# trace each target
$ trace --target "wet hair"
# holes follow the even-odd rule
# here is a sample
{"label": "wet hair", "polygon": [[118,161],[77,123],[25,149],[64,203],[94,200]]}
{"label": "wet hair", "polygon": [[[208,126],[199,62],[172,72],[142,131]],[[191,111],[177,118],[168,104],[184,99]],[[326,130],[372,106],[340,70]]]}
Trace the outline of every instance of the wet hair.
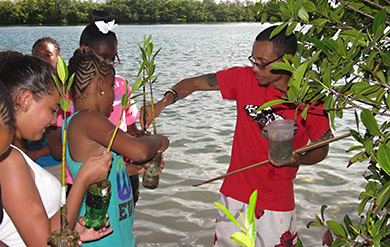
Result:
{"label": "wet hair", "polygon": [[16,105],[19,100],[21,95],[27,91],[31,91],[35,100],[39,100],[41,97],[52,94],[54,90],[57,90],[52,75],[56,75],[56,72],[52,66],[47,62],[37,57],[26,55],[11,58],[5,65],[0,74],[0,80],[8,91]]}
{"label": "wet hair", "polygon": [[34,44],[32,48],[32,53],[34,53],[34,51],[37,45],[44,42],[48,42],[53,44],[56,49],[58,55],[59,53],[60,55],[60,46],[58,42],[54,39],[50,37],[44,37],[39,39],[34,43]]}
{"label": "wet hair", "polygon": [[269,41],[273,43],[273,51],[277,56],[281,56],[285,54],[290,54],[294,55],[296,53],[297,49],[297,41],[294,33],[288,36],[286,34],[286,28],[284,28],[281,32],[276,35],[272,37],[272,39],[269,38],[272,31],[278,26],[271,26],[260,32],[256,38],[256,42],[258,42]]}
{"label": "wet hair", "polygon": [[90,84],[93,78],[99,74],[105,77],[109,75],[115,75],[115,71],[113,67],[98,56],[95,53],[92,49],[87,47],[85,48],[78,48],[74,53],[73,57],[69,61],[68,69],[70,75],[74,73],[75,74],[71,88],[71,95],[74,100],[76,96],[81,96]]}
{"label": "wet hair", "polygon": [[89,23],[84,29],[81,35],[80,40],[80,46],[85,45],[83,46],[91,47],[96,44],[104,41],[109,42],[113,42],[117,44],[118,43],[116,35],[114,32],[110,31],[109,30],[107,34],[105,34],[100,31],[99,30],[95,24],[95,21],[100,21],[109,22],[113,20],[114,20],[113,16],[110,11],[106,10],[91,10],[89,16]]}

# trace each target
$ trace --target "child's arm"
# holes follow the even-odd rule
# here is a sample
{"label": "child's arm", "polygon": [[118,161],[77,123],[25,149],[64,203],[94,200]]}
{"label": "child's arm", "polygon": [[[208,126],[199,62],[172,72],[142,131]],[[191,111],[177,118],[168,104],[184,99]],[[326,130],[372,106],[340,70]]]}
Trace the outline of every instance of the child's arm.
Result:
{"label": "child's arm", "polygon": [[0,163],[0,179],[2,186],[2,197],[7,199],[3,201],[3,206],[6,211],[13,222],[23,240],[27,246],[46,246],[47,238],[50,234],[51,230],[50,226],[50,222],[44,208],[38,191],[35,185],[34,178],[30,169],[21,153],[15,149],[10,148],[9,154]]}
{"label": "child's arm", "polygon": [[[34,181],[34,176],[21,153],[15,149],[11,148],[8,156],[0,161],[0,180],[2,184],[2,197],[8,199],[3,201],[3,206],[16,227],[20,235],[27,246],[46,246],[47,239],[51,232],[60,228],[60,210],[49,220]],[[75,224],[83,197],[89,184],[97,182],[106,178],[110,168],[112,158],[112,154],[105,154],[99,157],[91,157],[84,165],[76,179],[68,198],[67,204],[68,212],[68,227],[72,229]]]}
{"label": "child's arm", "polygon": [[[109,143],[114,132],[115,126],[103,115],[94,111],[82,111],[73,116],[68,126],[69,128],[69,146],[71,155],[74,160],[78,162],[83,162],[84,159],[90,155],[100,151],[104,148],[108,147]],[[112,150],[132,160],[136,163],[145,163],[151,159],[159,151],[163,151],[168,148],[169,140],[165,137],[161,135],[155,135],[139,137],[134,137],[118,129],[117,137],[116,135],[112,148]]]}

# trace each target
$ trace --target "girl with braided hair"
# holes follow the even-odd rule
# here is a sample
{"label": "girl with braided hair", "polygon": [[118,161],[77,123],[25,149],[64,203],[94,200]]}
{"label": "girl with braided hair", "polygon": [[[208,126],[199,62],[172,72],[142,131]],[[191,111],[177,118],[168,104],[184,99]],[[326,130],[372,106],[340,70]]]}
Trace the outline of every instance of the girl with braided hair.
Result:
{"label": "girl with braided hair", "polygon": [[[79,171],[83,167],[82,163],[87,157],[103,152],[108,146],[116,126],[107,118],[112,113],[114,97],[114,81],[115,71],[113,67],[95,54],[94,50],[87,48],[78,48],[69,62],[69,74],[75,74],[71,90],[75,113],[68,118],[67,157],[68,167],[72,177],[76,177]],[[108,178],[111,183],[111,197],[108,210],[111,226],[114,230],[112,234],[101,240],[83,244],[87,246],[135,246],[135,241],[132,229],[134,218],[134,208],[133,195],[127,169],[128,165],[124,163],[123,156],[130,158],[137,164],[145,164],[154,157],[157,152],[162,152],[168,148],[169,142],[167,138],[161,135],[135,137],[119,129],[112,145],[112,152],[114,156],[113,163]],[[84,203],[78,215],[85,215],[85,205]]]}

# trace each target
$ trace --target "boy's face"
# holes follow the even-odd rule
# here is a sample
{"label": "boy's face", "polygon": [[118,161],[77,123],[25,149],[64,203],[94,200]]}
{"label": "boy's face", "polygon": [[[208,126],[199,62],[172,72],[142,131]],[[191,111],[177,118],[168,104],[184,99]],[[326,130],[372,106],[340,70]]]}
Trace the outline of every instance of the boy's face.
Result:
{"label": "boy's face", "polygon": [[57,50],[54,45],[50,42],[40,42],[35,48],[33,52],[33,56],[39,57],[48,62],[55,68],[56,68],[57,62],[57,56],[60,54],[57,54]]}
{"label": "boy's face", "polygon": [[[254,59],[256,64],[253,64],[253,68],[252,68],[259,85],[262,86],[267,86],[271,84],[279,89],[286,90],[287,88],[287,83],[290,77],[289,75],[282,71],[273,70],[270,66],[274,63],[283,61],[282,57],[278,59],[279,55],[273,52],[273,43],[269,41],[255,41],[252,48],[252,55]],[[271,64],[267,64],[271,62]]]}

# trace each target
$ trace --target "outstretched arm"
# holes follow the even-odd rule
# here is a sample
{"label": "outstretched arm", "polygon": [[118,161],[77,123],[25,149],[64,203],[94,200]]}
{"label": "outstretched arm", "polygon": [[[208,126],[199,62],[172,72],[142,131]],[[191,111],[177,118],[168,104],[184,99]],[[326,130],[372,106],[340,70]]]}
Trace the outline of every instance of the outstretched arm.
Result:
{"label": "outstretched arm", "polygon": [[[219,90],[219,86],[216,77],[216,73],[213,73],[185,79],[182,80],[171,88],[174,92],[167,92],[161,100],[154,105],[155,117],[158,117],[164,108],[171,104],[175,103],[175,93],[176,93],[177,100],[186,98],[189,95],[196,91],[204,91]],[[141,108],[140,121],[142,129],[147,129],[152,121],[152,114],[151,105]],[[143,119],[145,115],[146,119],[145,124]]]}

